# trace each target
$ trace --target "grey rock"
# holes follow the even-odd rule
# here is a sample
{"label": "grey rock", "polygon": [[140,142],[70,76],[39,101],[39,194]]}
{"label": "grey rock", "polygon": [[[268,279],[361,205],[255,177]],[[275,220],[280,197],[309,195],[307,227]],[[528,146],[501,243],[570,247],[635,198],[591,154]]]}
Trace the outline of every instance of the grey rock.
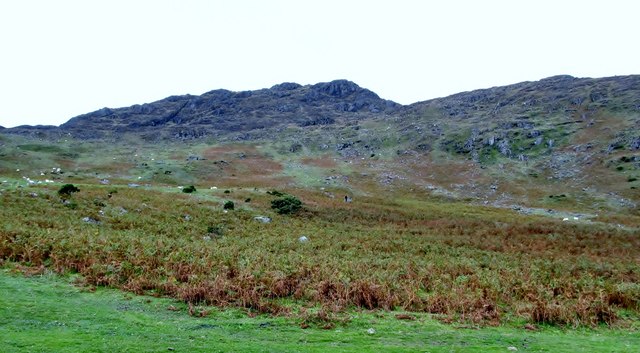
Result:
{"label": "grey rock", "polygon": [[543,138],[542,136],[538,136],[535,140],[533,144],[535,145],[539,145],[543,142]]}
{"label": "grey rock", "polygon": [[269,217],[265,216],[256,216],[255,215],[254,220],[258,221],[262,223],[269,223],[273,220]]}
{"label": "grey rock", "polygon": [[510,149],[508,140],[504,139],[506,140],[501,140],[498,144],[498,149],[501,154],[508,157],[512,155],[511,149]]}
{"label": "grey rock", "polygon": [[83,216],[82,221],[89,224],[98,225],[102,223],[100,221],[95,219],[91,217],[84,217]]}

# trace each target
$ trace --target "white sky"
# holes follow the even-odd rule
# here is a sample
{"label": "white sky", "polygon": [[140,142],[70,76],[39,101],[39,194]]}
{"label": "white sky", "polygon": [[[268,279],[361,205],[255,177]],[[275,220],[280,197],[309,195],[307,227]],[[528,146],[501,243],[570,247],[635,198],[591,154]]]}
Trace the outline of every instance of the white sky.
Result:
{"label": "white sky", "polygon": [[445,1],[411,0],[229,0],[225,1],[171,0],[0,0],[0,125],[8,127],[24,124],[60,124],[75,116],[105,107],[119,107],[154,101],[175,94],[201,94],[212,89],[248,90],[268,87],[285,81],[310,84],[344,78],[370,89],[384,98],[407,104],[464,91],[565,74],[581,77],[599,77],[640,73],[640,0],[581,1],[559,0],[520,1],[516,0],[451,0]]}

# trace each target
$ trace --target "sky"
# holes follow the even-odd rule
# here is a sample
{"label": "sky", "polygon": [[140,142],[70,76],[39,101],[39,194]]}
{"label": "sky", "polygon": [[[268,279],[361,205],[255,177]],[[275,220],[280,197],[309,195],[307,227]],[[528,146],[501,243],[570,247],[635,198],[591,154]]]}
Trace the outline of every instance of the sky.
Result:
{"label": "sky", "polygon": [[383,98],[406,104],[470,90],[536,80],[559,74],[588,77],[640,74],[640,48],[638,44],[640,0],[581,1],[563,0],[432,0],[225,0],[0,0],[0,126],[35,125],[60,125],[75,116],[107,107],[116,108],[155,101],[171,95],[198,94],[221,88],[238,91],[266,88],[284,82],[311,84],[346,78],[373,91]]}

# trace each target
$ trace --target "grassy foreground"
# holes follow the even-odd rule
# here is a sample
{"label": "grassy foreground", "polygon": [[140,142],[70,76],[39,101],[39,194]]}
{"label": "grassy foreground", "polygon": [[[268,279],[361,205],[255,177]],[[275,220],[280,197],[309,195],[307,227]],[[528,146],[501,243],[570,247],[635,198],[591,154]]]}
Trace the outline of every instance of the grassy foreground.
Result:
{"label": "grassy foreground", "polygon": [[188,352],[229,352],[312,351],[361,352],[372,351],[417,352],[507,352],[513,346],[519,351],[540,352],[634,352],[640,345],[640,335],[636,330],[584,329],[567,331],[543,326],[537,331],[529,331],[513,325],[472,330],[442,324],[423,315],[418,315],[415,321],[397,320],[394,313],[352,311],[349,325],[340,325],[330,330],[315,328],[301,329],[298,321],[290,318],[262,316],[251,318],[239,310],[212,311],[207,317],[199,318],[187,315],[185,305],[173,300],[129,295],[116,290],[100,289],[93,293],[81,290],[59,277],[47,274],[29,278],[10,274],[8,270],[1,270],[0,275],[0,331],[3,352],[158,352],[165,351]]}

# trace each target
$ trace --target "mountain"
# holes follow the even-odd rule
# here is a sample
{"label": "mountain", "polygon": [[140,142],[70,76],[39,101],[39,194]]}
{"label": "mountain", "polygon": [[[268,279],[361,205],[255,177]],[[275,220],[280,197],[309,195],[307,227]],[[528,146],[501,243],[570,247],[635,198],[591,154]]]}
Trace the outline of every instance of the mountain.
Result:
{"label": "mountain", "polygon": [[[366,189],[373,185],[386,189],[419,190],[444,197],[463,198],[507,206],[523,204],[544,208],[621,208],[638,210],[640,171],[640,75],[600,78],[577,78],[569,76],[555,76],[536,81],[465,92],[404,106],[381,98],[373,92],[345,79],[303,86],[295,83],[282,83],[267,89],[239,92],[216,90],[200,95],[173,96],[154,102],[122,108],[105,108],[73,118],[60,126],[25,126],[1,130],[4,136],[18,135],[58,142],[61,137],[90,142],[119,141],[171,144],[176,149],[190,149],[193,153],[212,154],[193,146],[218,146],[241,143],[268,148],[273,154],[262,153],[260,157],[278,165],[274,170],[318,184],[336,183],[340,179],[342,187]],[[217,177],[236,176],[241,168],[227,174],[218,170]],[[202,176],[187,173],[195,182]],[[75,156],[77,148],[63,153]],[[237,150],[237,155],[246,155],[248,150]],[[236,159],[238,164],[256,161]],[[187,143],[183,148],[174,143]]]}
{"label": "mountain", "polygon": [[337,80],[330,82],[304,86],[294,83],[282,83],[267,89],[252,91],[234,92],[222,89],[211,91],[198,96],[189,95],[173,96],[151,103],[116,109],[105,108],[73,118],[59,127],[61,131],[83,138],[97,138],[128,133],[136,133],[151,139],[166,138],[188,139],[220,136],[225,134],[255,131],[292,124],[299,126],[325,125],[357,119],[365,119],[397,111],[400,106],[394,102],[382,99],[372,92],[346,80]]}

